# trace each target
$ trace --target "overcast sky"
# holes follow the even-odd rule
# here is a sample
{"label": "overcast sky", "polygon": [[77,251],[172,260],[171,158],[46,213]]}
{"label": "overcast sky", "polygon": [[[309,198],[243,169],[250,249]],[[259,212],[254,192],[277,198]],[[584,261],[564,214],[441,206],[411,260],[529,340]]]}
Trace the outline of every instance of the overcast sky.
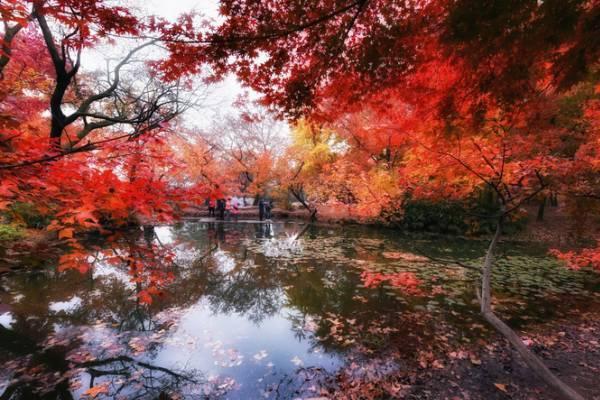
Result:
{"label": "overcast sky", "polygon": [[218,16],[218,0],[156,0],[144,0],[144,3],[147,8],[149,13],[162,16],[162,17],[173,20],[179,15],[184,12],[188,12],[194,10],[206,15],[214,18]]}
{"label": "overcast sky", "polygon": [[[218,119],[220,115],[236,113],[236,109],[231,105],[244,93],[249,93],[254,99],[257,94],[243,88],[234,76],[230,76],[220,83],[208,87],[208,96],[199,109],[188,111],[185,116],[186,125],[203,129],[209,129],[213,120]],[[218,0],[114,0],[119,4],[127,3],[136,8],[141,12],[150,15],[156,15],[173,21],[182,13],[194,11],[211,18],[218,18]],[[107,58],[120,59],[126,53],[126,49],[135,45],[124,40],[116,46],[102,46],[85,54],[83,60],[83,67],[90,71],[105,68]],[[282,128],[287,135],[287,125],[282,123]]]}

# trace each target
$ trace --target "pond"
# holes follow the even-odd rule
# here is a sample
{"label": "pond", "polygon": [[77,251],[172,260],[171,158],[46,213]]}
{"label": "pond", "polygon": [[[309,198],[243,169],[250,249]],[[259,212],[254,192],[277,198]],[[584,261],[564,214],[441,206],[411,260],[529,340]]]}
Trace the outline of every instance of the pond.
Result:
{"label": "pond", "polygon": [[[148,228],[105,239],[89,238],[85,243],[85,267],[65,270],[56,267],[66,254],[32,254],[27,259],[38,267],[0,277],[0,387],[3,398],[171,398],[286,399],[327,397],[332,392],[361,390],[361,382],[395,394],[409,387],[417,369],[440,367],[439,355],[458,354],[493,334],[479,317],[475,289],[479,274],[475,269],[459,267],[454,261],[477,268],[488,244],[483,240],[405,235],[389,230],[352,226],[312,226],[296,241],[294,236],[304,229],[303,223],[220,223],[198,220],[171,226]],[[569,271],[550,257],[542,246],[503,243],[493,279],[496,311],[516,328],[560,318],[568,310],[598,308],[600,280],[585,272]],[[389,381],[390,376],[402,376],[404,380]]]}

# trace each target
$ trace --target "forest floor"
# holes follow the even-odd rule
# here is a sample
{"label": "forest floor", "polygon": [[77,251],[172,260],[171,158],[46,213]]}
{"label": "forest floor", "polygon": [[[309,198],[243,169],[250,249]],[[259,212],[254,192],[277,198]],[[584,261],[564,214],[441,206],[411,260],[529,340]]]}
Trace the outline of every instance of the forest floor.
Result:
{"label": "forest floor", "polygon": [[[520,357],[505,340],[499,338],[491,344],[480,344],[478,355],[465,358],[456,357],[445,364],[445,368],[424,370],[422,374],[416,376],[404,398],[424,400],[434,399],[463,400],[513,399],[524,400],[561,400],[560,396],[542,382],[523,362]],[[600,312],[580,314],[575,312],[561,320],[529,328],[527,332],[521,332],[521,336],[535,353],[540,357],[550,369],[587,399],[596,400],[600,399],[600,381],[598,377],[600,370]]]}
{"label": "forest floor", "polygon": [[565,247],[569,248],[576,247],[589,243],[594,238],[600,238],[600,220],[595,219],[591,216],[581,215],[576,219],[566,211],[564,207],[547,207],[543,220],[539,222],[536,218],[536,207],[530,208],[526,208],[529,216],[529,220],[524,230],[511,236],[512,239],[527,242],[542,242],[546,243],[550,246],[560,248]]}

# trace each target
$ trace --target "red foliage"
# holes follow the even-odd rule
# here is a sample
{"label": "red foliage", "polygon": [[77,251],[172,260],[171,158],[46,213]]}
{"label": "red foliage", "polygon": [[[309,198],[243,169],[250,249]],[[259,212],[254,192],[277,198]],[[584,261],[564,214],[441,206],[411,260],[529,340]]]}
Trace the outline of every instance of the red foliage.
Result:
{"label": "red foliage", "polygon": [[570,251],[562,252],[558,250],[552,250],[551,253],[557,257],[557,258],[566,262],[569,268],[575,269],[577,270],[583,268],[591,268],[600,273],[600,242],[599,240],[596,248],[590,248],[579,251]]}
{"label": "red foliage", "polygon": [[[154,113],[158,116],[137,127],[133,125],[101,124],[83,140],[74,140],[79,130],[99,122],[97,115],[106,112],[111,120],[111,102],[97,103],[82,109],[85,115],[73,119],[60,133],[62,140],[50,141],[51,123],[57,118],[70,118],[60,108],[76,108],[100,90],[112,87],[96,87],[96,78],[79,71],[79,58],[82,47],[91,47],[113,35],[140,35],[148,26],[129,8],[115,5],[103,0],[59,0],[37,1],[23,0],[4,2],[0,5],[0,14],[7,23],[2,43],[0,89],[0,210],[5,218],[9,218],[20,204],[25,204],[52,221],[46,229],[56,232],[56,237],[70,246],[71,252],[60,257],[58,271],[75,270],[86,273],[94,263],[78,239],[79,234],[88,231],[107,233],[128,225],[171,223],[181,215],[181,211],[189,205],[201,203],[207,193],[203,184],[189,184],[181,173],[182,167],[176,150],[168,139],[172,129],[167,123],[172,117],[164,116],[161,108],[148,108],[147,114]],[[126,258],[116,253],[111,256],[126,263],[133,280],[144,288],[138,295],[142,303],[149,303],[169,276],[162,268],[173,263],[173,255],[166,249],[154,249],[149,253],[132,248]],[[143,118],[146,98],[139,101],[125,100],[129,109],[140,109]],[[128,112],[121,105],[113,119],[124,118],[119,112]],[[97,97],[106,98],[114,93],[109,91]],[[117,73],[113,72],[108,78],[117,80]],[[163,254],[158,261],[154,253]],[[46,23],[52,29],[43,30]]]}
{"label": "red foliage", "polygon": [[[288,115],[313,114],[323,92],[345,86],[348,95],[340,98],[354,102],[408,78],[423,65],[442,56],[462,70],[461,85],[477,99],[480,93],[493,96],[503,102],[515,102],[532,93],[531,83],[547,77],[557,87],[566,88],[580,81],[597,62],[600,46],[594,26],[600,12],[594,0],[581,0],[566,2],[483,2],[475,0],[448,1],[444,0],[425,1],[371,0],[306,2],[298,0],[272,0],[257,2],[241,0],[220,1],[221,23],[194,23],[193,15],[184,17],[176,25],[160,25],[172,56],[162,67],[167,73],[176,75],[192,70],[197,71],[200,64],[211,62],[216,77],[235,71],[240,79],[263,94],[265,103],[277,106]],[[445,96],[462,101],[468,94],[453,91]],[[453,100],[449,100],[445,111],[449,111]]]}
{"label": "red foliage", "polygon": [[420,292],[419,286],[421,285],[421,281],[417,278],[415,274],[411,272],[402,272],[391,274],[378,273],[378,272],[365,271],[361,273],[361,278],[365,287],[374,288],[384,283],[386,283],[394,287],[402,289],[404,292],[412,294],[419,294]]}

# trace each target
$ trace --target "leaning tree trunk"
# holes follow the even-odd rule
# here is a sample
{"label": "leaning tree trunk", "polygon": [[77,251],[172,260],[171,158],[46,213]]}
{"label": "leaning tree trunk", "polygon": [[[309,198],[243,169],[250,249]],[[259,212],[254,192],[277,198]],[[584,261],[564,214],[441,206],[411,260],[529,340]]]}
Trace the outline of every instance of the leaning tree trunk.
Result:
{"label": "leaning tree trunk", "polygon": [[309,212],[311,224],[312,223],[317,221],[317,215],[318,211],[317,207],[311,208],[310,206],[301,194],[301,193],[293,189],[290,189],[290,191],[294,197],[298,200],[305,209]]}
{"label": "leaning tree trunk", "polygon": [[500,333],[505,337],[523,358],[526,364],[541,378],[550,386],[559,393],[566,399],[573,400],[584,400],[584,398],[550,371],[546,365],[533,353],[529,349],[523,342],[517,333],[495,315],[491,306],[491,278],[495,252],[502,230],[503,217],[498,220],[496,231],[486,253],[483,269],[481,294],[480,298],[481,312],[484,318]]}

